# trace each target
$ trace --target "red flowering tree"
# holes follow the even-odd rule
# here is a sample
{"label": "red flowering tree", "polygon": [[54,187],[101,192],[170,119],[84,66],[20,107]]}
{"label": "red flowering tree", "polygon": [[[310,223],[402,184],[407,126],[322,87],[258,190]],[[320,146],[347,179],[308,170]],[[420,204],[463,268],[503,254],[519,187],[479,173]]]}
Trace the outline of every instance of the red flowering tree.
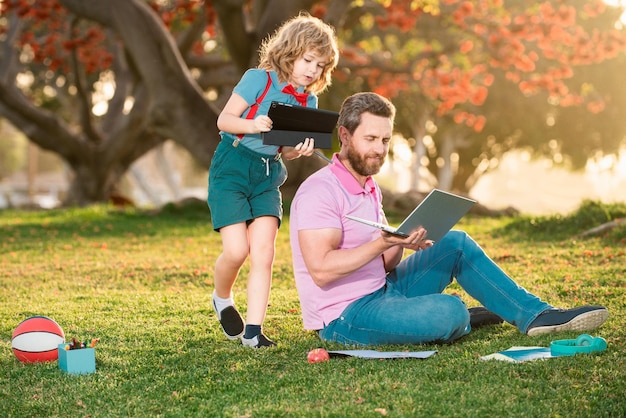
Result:
{"label": "red flowering tree", "polygon": [[[411,138],[415,151],[415,186],[419,180],[419,167],[426,168],[438,179],[440,188],[467,191],[485,168],[492,168],[502,153],[514,147],[528,146],[547,155],[571,156],[578,168],[593,151],[615,152],[624,138],[624,127],[602,123],[604,114],[626,113],[625,92],[618,80],[622,77],[615,71],[606,71],[622,60],[626,49],[626,30],[618,23],[622,10],[609,8],[602,0],[528,2],[517,0],[449,0],[417,2],[406,0],[385,3],[352,17],[361,25],[349,25],[352,29],[344,33],[344,55],[352,60],[338,71],[337,78],[344,76],[356,88],[372,89],[392,98],[401,105],[398,127],[406,138]],[[574,113],[589,123],[571,136]],[[603,141],[590,140],[602,136]]]}
{"label": "red flowering tree", "polygon": [[[579,68],[596,65],[623,53],[624,34],[606,23],[617,18],[600,1],[582,2],[547,1],[528,5],[522,1],[483,0],[476,2],[453,0],[373,0],[357,3],[346,0],[236,1],[184,0],[2,0],[0,24],[0,113],[41,147],[59,154],[75,174],[67,204],[85,204],[106,200],[130,165],[149,150],[171,138],[186,149],[207,168],[219,138],[216,126],[217,113],[245,69],[255,65],[260,41],[286,19],[305,9],[336,27],[343,53],[332,90],[321,96],[321,107],[336,109],[345,95],[361,90],[375,90],[394,99],[399,109],[398,128],[405,136],[414,138],[420,161],[431,161],[427,168],[443,167],[437,175],[444,188],[453,188],[453,179],[460,189],[477,171],[481,159],[490,158],[506,147],[518,146],[505,127],[514,128],[500,102],[515,97],[516,106],[544,100],[536,113],[545,118],[550,106],[582,106],[594,113],[612,106],[608,93],[577,76]],[[426,134],[433,138],[431,147],[420,147]],[[298,172],[290,169],[292,182],[298,182]],[[455,155],[459,171],[451,170]],[[495,140],[485,141],[486,134],[497,136]],[[501,97],[504,89],[514,95]]]}

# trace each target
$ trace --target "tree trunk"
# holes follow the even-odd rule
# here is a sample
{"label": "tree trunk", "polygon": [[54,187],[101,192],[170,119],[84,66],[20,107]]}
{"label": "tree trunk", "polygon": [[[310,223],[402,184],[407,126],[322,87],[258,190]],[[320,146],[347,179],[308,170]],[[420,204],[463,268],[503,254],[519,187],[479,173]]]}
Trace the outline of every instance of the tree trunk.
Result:
{"label": "tree trunk", "polygon": [[108,201],[120,177],[119,170],[107,170],[101,165],[85,163],[81,163],[73,167],[73,177],[71,180],[67,196],[63,204],[69,206],[84,206],[93,203]]}
{"label": "tree trunk", "polygon": [[422,160],[426,155],[426,149],[424,143],[425,129],[424,122],[418,117],[413,127],[413,133],[415,141],[414,151],[412,157],[413,162],[412,167],[410,186],[410,191],[418,192],[421,184],[421,176]]}
{"label": "tree trunk", "polygon": [[438,187],[445,191],[449,191],[452,189],[454,174],[454,168],[452,158],[453,153],[455,149],[454,138],[450,133],[442,135],[442,140],[439,147],[439,155],[443,162],[439,168],[438,177],[439,183]]}

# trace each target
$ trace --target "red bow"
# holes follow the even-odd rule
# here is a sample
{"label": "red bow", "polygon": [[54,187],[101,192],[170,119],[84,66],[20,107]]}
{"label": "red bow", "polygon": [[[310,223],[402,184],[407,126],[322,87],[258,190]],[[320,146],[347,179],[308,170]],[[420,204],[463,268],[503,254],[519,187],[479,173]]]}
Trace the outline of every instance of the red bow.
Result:
{"label": "red bow", "polygon": [[283,93],[286,93],[292,95],[298,102],[301,106],[305,106],[306,108],[308,95],[307,93],[301,93],[297,92],[291,84],[287,84],[282,90]]}

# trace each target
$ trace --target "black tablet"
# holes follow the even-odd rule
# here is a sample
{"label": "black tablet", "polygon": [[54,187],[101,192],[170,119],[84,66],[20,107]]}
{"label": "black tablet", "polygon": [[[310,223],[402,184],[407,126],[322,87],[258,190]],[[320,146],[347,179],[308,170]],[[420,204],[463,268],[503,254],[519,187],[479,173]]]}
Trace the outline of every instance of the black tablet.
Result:
{"label": "black tablet", "polygon": [[335,112],[321,109],[311,108],[279,102],[273,101],[270,106],[268,117],[272,120],[273,126],[271,131],[263,133],[263,143],[267,145],[290,146],[294,146],[308,138],[313,138],[315,141],[315,148],[332,148],[332,135],[336,126],[339,114]]}

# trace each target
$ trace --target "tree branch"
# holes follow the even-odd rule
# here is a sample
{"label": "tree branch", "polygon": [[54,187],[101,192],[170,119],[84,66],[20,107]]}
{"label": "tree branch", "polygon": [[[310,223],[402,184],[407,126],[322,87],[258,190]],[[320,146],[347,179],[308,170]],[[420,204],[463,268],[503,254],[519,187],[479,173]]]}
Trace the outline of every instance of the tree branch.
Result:
{"label": "tree branch", "polygon": [[[71,55],[71,62],[73,70],[74,79],[77,92],[79,107],[79,117],[82,128],[86,138],[92,142],[97,143],[101,143],[103,139],[93,124],[91,108],[91,100],[86,85],[87,83],[85,75],[79,63],[76,49],[73,49]],[[72,32],[78,23],[78,19],[73,18],[69,28],[70,32],[70,37]]]}
{"label": "tree branch", "polygon": [[79,138],[71,134],[70,130],[52,113],[41,108],[34,106],[17,87],[15,80],[20,66],[18,57],[20,52],[13,47],[15,38],[20,31],[21,21],[12,13],[9,17],[10,21],[9,28],[5,39],[2,43],[2,55],[3,59],[0,64],[0,111],[13,125],[19,129],[32,141],[43,149],[56,152],[70,164],[75,161],[77,153],[89,152],[84,147]]}
{"label": "tree branch", "polygon": [[[123,49],[116,41],[109,41],[108,49],[111,51],[113,57],[111,69],[115,75],[115,87],[114,94],[108,104],[108,109],[102,120],[101,126],[101,130],[105,136],[109,135],[116,130],[126,117],[123,112],[129,95],[133,76],[128,66]],[[115,38],[112,36],[107,36],[107,39]],[[112,32],[108,28],[107,31]]]}
{"label": "tree branch", "polygon": [[[173,40],[156,15],[143,0],[109,0],[105,6],[99,0],[59,0],[62,4],[74,13],[109,27],[117,33],[125,45],[131,64],[136,70],[139,78],[145,83],[151,103],[149,109],[149,127],[160,137],[173,139],[187,149],[202,163],[208,166],[219,139],[218,131],[216,125],[217,115],[204,99],[202,92],[193,79]],[[213,136],[206,138],[206,132],[212,132]]]}
{"label": "tree branch", "polygon": [[187,56],[191,50],[195,42],[200,39],[207,25],[206,13],[200,13],[196,15],[196,18],[185,31],[180,34],[177,41],[177,45],[180,52],[182,56]]}
{"label": "tree branch", "polygon": [[613,220],[609,222],[604,223],[596,227],[590,229],[578,235],[578,237],[584,238],[589,237],[602,235],[619,226],[626,224],[626,217],[618,218]]}
{"label": "tree branch", "polygon": [[242,74],[250,65],[250,59],[254,45],[254,38],[246,26],[243,12],[244,0],[232,0],[230,1],[222,1],[214,2],[213,6],[216,10],[219,23],[224,34],[224,40],[227,46],[230,56],[238,69]]}

